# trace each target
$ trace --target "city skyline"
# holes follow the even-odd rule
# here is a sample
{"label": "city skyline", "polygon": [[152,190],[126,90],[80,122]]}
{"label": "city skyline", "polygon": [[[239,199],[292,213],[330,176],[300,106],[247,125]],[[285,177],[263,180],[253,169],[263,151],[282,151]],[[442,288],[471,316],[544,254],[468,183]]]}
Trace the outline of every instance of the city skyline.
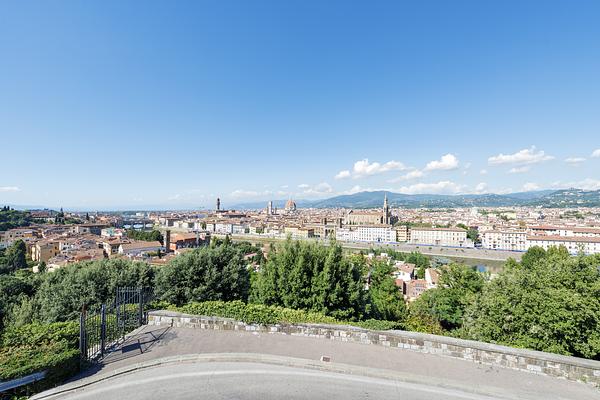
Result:
{"label": "city skyline", "polygon": [[0,45],[4,72],[0,77],[0,134],[4,149],[0,164],[0,203],[88,209],[133,208],[156,204],[165,208],[212,207],[217,196],[227,205],[287,198],[316,199],[369,190],[383,190],[411,194],[502,193],[563,188],[600,189],[600,90],[599,4],[583,3],[576,9],[570,2],[483,5],[476,2],[414,6],[383,2],[360,6],[341,2],[288,4],[267,1],[250,4],[179,3],[176,8],[151,2],[142,8],[131,3],[0,5]]}

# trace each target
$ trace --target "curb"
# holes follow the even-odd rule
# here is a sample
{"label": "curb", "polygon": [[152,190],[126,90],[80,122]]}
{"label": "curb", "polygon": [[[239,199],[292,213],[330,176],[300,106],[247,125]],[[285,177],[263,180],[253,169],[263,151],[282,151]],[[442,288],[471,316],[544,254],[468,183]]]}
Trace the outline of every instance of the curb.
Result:
{"label": "curb", "polygon": [[121,376],[142,370],[181,363],[234,362],[248,362],[307,369],[340,374],[391,380],[409,384],[442,388],[457,391],[462,393],[488,397],[492,399],[512,399],[499,390],[485,387],[478,389],[473,387],[457,385],[456,382],[444,379],[433,379],[429,377],[405,373],[400,373],[390,370],[361,367],[342,363],[334,363],[289,357],[267,355],[256,353],[214,353],[212,354],[191,354],[167,357],[147,361],[120,368],[108,373],[93,376],[48,390],[31,397],[32,400],[57,398],[68,393]]}

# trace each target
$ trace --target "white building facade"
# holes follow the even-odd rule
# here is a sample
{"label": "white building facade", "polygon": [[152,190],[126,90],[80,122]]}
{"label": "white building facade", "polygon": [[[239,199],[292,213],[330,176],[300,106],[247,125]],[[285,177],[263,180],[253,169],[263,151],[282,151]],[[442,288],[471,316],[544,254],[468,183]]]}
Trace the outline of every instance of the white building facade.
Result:
{"label": "white building facade", "polygon": [[467,231],[460,228],[411,228],[411,238],[410,242],[414,244],[427,245],[457,247],[474,248],[474,242],[467,238]]}
{"label": "white building facade", "polygon": [[524,231],[503,231],[493,230],[491,231],[486,231],[481,234],[481,239],[482,247],[486,249],[517,251],[526,251],[528,247],[527,242],[527,233]]}
{"label": "white building facade", "polygon": [[547,250],[551,247],[555,247],[564,246],[571,254],[575,255],[582,252],[585,254],[600,254],[600,237],[579,237],[569,236],[571,237],[563,236],[529,236],[527,239],[528,247],[538,246]]}

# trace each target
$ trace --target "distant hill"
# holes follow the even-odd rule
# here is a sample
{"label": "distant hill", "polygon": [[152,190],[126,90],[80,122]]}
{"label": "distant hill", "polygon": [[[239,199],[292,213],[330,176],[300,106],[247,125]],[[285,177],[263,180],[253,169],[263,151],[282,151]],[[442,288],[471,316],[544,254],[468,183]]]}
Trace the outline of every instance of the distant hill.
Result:
{"label": "distant hill", "polygon": [[[579,189],[565,189],[563,190],[546,190],[506,194],[454,195],[420,194],[411,195],[384,191],[368,191],[347,195],[336,196],[331,198],[313,201],[301,200],[296,202],[298,207],[309,208],[374,208],[382,206],[384,196],[387,195],[390,206],[410,208],[442,208],[465,207],[484,207],[539,206],[549,208],[578,207],[600,207],[600,190],[594,191],[586,191]],[[243,209],[257,209],[266,207],[266,202],[237,204],[234,208]],[[274,207],[283,208],[286,200],[274,200]]]}

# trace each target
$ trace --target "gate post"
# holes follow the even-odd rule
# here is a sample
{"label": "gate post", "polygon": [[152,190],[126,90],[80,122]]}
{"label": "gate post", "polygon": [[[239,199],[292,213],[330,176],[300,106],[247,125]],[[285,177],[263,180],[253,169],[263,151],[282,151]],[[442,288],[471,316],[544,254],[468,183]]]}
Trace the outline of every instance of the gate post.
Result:
{"label": "gate post", "polygon": [[138,327],[142,325],[143,323],[143,288],[139,286],[138,291],[139,303],[138,322]]}
{"label": "gate post", "polygon": [[101,357],[104,357],[106,342],[106,305],[102,303],[101,310],[101,315],[100,346],[100,351]]}
{"label": "gate post", "polygon": [[79,336],[80,354],[83,359],[87,359],[87,348],[86,337],[85,320],[86,315],[85,306],[83,306],[80,315],[80,329]]}

